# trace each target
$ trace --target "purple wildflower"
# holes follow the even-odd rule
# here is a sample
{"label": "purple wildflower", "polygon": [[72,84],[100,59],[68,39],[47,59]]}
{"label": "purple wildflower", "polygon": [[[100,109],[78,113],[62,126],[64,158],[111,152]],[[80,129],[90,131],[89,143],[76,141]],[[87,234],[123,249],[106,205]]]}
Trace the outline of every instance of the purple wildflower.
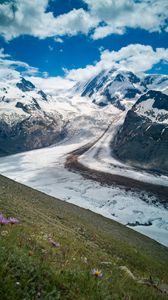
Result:
{"label": "purple wildflower", "polygon": [[13,217],[9,217],[11,218],[8,218],[8,222],[13,225],[14,224],[18,224],[19,222],[19,220]]}
{"label": "purple wildflower", "polygon": [[9,223],[8,219],[3,216],[3,214],[0,214],[0,223],[1,225],[5,225]]}
{"label": "purple wildflower", "polygon": [[55,242],[53,239],[49,238],[49,240],[48,240],[51,245],[56,248],[59,248],[60,247],[60,243],[59,242]]}

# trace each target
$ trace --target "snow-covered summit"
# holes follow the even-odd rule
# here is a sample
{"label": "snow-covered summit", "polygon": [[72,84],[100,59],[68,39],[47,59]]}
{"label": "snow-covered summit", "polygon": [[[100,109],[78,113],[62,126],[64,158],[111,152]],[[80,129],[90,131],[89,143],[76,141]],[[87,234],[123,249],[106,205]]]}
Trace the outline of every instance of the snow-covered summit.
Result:
{"label": "snow-covered summit", "polygon": [[[116,113],[120,113],[125,115],[128,110],[136,110],[137,115],[150,118],[151,122],[159,122],[166,125],[167,119],[167,113],[165,108],[157,107],[165,100],[159,101],[160,97],[159,90],[165,92],[168,85],[168,76],[162,75],[153,75],[135,74],[130,71],[116,69],[112,69],[102,71],[90,80],[84,83],[77,83],[75,87],[66,92],[66,94],[62,93],[54,95],[49,95],[39,88],[37,88],[35,83],[22,77],[16,78],[8,77],[0,82],[0,142],[5,145],[5,140],[12,142],[12,136],[19,140],[16,142],[22,146],[18,149],[14,151],[28,150],[28,142],[29,140],[32,148],[36,148],[45,146],[55,142],[60,135],[60,139],[65,136],[65,124],[71,123],[70,127],[75,132],[76,128],[80,127],[75,120],[84,120],[84,123],[93,119],[93,115],[98,117],[102,112],[106,111]],[[36,137],[35,140],[31,139],[34,133]],[[25,142],[26,135],[26,146],[22,147]],[[110,123],[110,117],[108,113],[109,121]],[[158,99],[154,101],[154,97]],[[24,134],[24,139],[18,137],[23,137]],[[8,148],[12,145],[6,146]],[[152,88],[153,92],[149,89]]]}
{"label": "snow-covered summit", "polygon": [[[3,108],[10,109],[10,105],[13,110],[16,105],[18,101],[19,101],[26,105],[26,104],[30,104],[33,102],[33,98],[40,101],[41,100],[46,100],[46,96],[44,92],[40,91],[29,81],[24,79],[25,78],[20,78],[20,80],[8,80],[0,82],[0,101],[1,103],[0,110],[2,114]],[[19,110],[17,110],[19,115],[20,114]]]}
{"label": "snow-covered summit", "polygon": [[112,104],[121,110],[124,110],[131,101],[132,105],[139,97],[150,89],[163,91],[167,89],[168,83],[168,76],[164,75],[149,75],[139,74],[137,75],[130,71],[120,70],[112,68],[113,69],[101,71],[98,75],[92,78],[87,82],[76,86],[76,91],[81,94],[82,97],[86,96],[92,100],[92,102],[100,106],[105,106],[109,104]]}

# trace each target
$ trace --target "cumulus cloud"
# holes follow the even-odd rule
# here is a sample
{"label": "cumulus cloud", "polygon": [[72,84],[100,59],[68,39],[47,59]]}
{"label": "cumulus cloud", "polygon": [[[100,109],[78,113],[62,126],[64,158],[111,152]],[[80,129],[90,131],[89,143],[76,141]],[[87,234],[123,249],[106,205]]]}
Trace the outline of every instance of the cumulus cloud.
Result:
{"label": "cumulus cloud", "polygon": [[93,17],[96,16],[103,22],[103,26],[97,26],[93,34],[93,39],[102,38],[110,34],[115,33],[121,34],[124,33],[126,28],[139,28],[147,30],[151,32],[158,31],[165,28],[167,16],[168,6],[167,0],[113,0],[85,0],[89,7],[91,13]]}
{"label": "cumulus cloud", "polygon": [[91,34],[92,39],[99,39],[104,37],[113,33],[119,34],[123,34],[128,27],[133,28],[139,28],[147,30],[151,32],[156,31],[167,30],[166,23],[168,7],[168,3],[167,0],[83,0],[88,6],[88,10],[81,9],[73,9],[67,13],[54,17],[53,12],[45,12],[48,5],[48,0],[12,0],[10,1],[2,1],[0,5],[0,34],[3,35],[6,40],[10,40],[21,35],[26,34],[41,38],[52,37],[56,37],[59,42],[59,37],[64,35],[73,36],[82,33],[86,35]]}
{"label": "cumulus cloud", "polygon": [[139,44],[131,44],[122,48],[118,51],[113,51],[105,50],[101,52],[100,60],[94,65],[89,65],[84,68],[68,70],[66,72],[67,79],[84,81],[89,79],[97,74],[103,70],[111,68],[118,68],[124,70],[128,70],[132,71],[136,73],[143,72],[150,70],[154,65],[162,61],[168,62],[168,49],[158,48],[155,51],[151,46],[147,46]]}
{"label": "cumulus cloud", "polygon": [[97,25],[97,18],[95,17],[90,18],[90,14],[82,9],[74,9],[69,12],[65,14],[59,15],[56,19],[50,11],[46,13],[46,9],[48,4],[48,0],[32,0],[34,1],[26,0],[13,0],[0,5],[0,34],[3,35],[6,40],[10,40],[21,35],[27,34],[32,35],[36,37],[43,38],[54,36],[73,35],[80,33],[88,34],[89,30]]}
{"label": "cumulus cloud", "polygon": [[92,37],[94,40],[101,39],[113,33],[114,34],[120,34],[118,35],[124,34],[125,30],[125,28],[121,27],[117,27],[112,24],[110,25],[100,26],[96,28],[93,34],[92,33]]}
{"label": "cumulus cloud", "polygon": [[98,74],[102,69],[99,63],[95,64],[97,65],[88,65],[84,68],[81,68],[69,70],[63,70],[65,71],[65,75],[67,79],[77,81],[86,81],[90,79],[92,77]]}
{"label": "cumulus cloud", "polygon": [[57,94],[59,91],[60,90],[64,90],[64,91],[69,89],[72,88],[75,83],[74,81],[70,80],[67,79],[59,76],[53,77],[41,78],[43,77],[36,77],[32,76],[27,78],[28,79],[35,84],[35,86],[44,91],[48,94],[53,95]]}
{"label": "cumulus cloud", "polygon": [[[9,55],[4,53],[3,49],[0,49],[0,79],[7,79],[18,78],[21,76],[26,76],[40,89],[42,89],[46,92],[53,95],[59,92],[59,90],[66,90],[72,88],[75,83],[78,82],[86,81],[95,76],[100,72],[111,68],[115,68],[123,70],[129,70],[138,73],[144,72],[149,70],[156,64],[162,61],[163,62],[168,63],[168,49],[158,48],[155,50],[150,46],[143,45],[139,44],[131,44],[127,46],[122,48],[118,51],[113,51],[105,50],[101,49],[100,56],[100,60],[93,65],[88,65],[84,68],[68,70],[65,69],[65,75],[62,77],[58,76],[54,77],[49,77],[47,72],[40,73],[37,69],[30,66],[27,63],[13,60]],[[22,68],[22,71],[19,69]]]}

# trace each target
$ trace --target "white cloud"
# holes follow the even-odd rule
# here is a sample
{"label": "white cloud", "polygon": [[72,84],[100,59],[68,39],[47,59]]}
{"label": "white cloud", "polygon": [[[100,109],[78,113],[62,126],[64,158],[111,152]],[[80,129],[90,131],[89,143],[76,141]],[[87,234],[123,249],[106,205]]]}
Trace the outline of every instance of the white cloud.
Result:
{"label": "white cloud", "polygon": [[151,46],[147,46],[139,44],[131,44],[126,47],[121,48],[119,51],[113,51],[105,50],[101,52],[100,61],[94,65],[89,65],[84,68],[70,70],[65,72],[68,79],[75,80],[84,81],[89,79],[97,74],[101,71],[105,69],[113,68],[118,68],[132,71],[137,73],[146,71],[150,70],[153,66],[161,61],[168,62],[168,49],[158,48],[155,51]]}
{"label": "white cloud", "polygon": [[[168,49],[158,48],[155,50],[150,46],[143,45],[139,44],[131,44],[126,47],[124,47],[117,51],[102,50],[100,54],[100,60],[93,65],[89,65],[84,68],[75,69],[69,70],[64,69],[65,76],[61,77],[59,76],[53,77],[49,77],[47,72],[41,73],[37,69],[30,66],[24,62],[12,60],[9,55],[4,53],[3,49],[0,49],[0,79],[4,79],[20,78],[20,76],[28,76],[29,80],[33,82],[38,88],[43,90],[51,95],[58,94],[60,90],[66,90],[71,88],[76,82],[89,80],[91,77],[95,76],[100,72],[107,69],[114,68],[125,70],[130,70],[136,73],[143,72],[150,70],[154,65],[162,61],[168,64]],[[20,66],[23,70],[21,73],[17,70]]]}
{"label": "white cloud", "polygon": [[84,68],[81,68],[69,70],[65,70],[65,74],[67,79],[77,81],[85,81],[89,80],[92,76],[94,76],[100,72],[103,68],[101,70],[100,64],[98,63],[95,65],[88,65]]}
{"label": "white cloud", "polygon": [[120,34],[120,35],[124,33],[125,31],[125,29],[120,27],[121,28],[117,27],[116,27],[112,25],[107,25],[103,26],[97,27],[92,35],[92,37],[94,40],[101,39],[111,34],[111,33]]}
{"label": "white cloud", "polygon": [[63,39],[62,39],[58,37],[53,39],[55,40],[54,41],[58,43],[63,43],[64,42]]}
{"label": "white cloud", "polygon": [[102,38],[113,33],[119,34],[123,34],[128,27],[133,28],[139,28],[147,30],[151,32],[156,31],[167,30],[166,27],[165,21],[167,17],[168,5],[167,0],[87,0],[82,0],[88,4],[89,9],[87,12],[83,9],[74,9],[69,12],[56,17],[50,12],[45,13],[48,4],[48,0],[17,0],[13,1],[11,0],[0,4],[0,34],[3,35],[6,40],[10,40],[21,35],[26,34],[41,38],[51,37],[55,37],[55,41],[62,42],[61,36],[67,35],[70,36],[76,35],[80,33],[87,35],[92,31],[92,38],[97,39]]}
{"label": "white cloud", "polygon": [[68,89],[72,88],[73,84],[74,86],[74,81],[69,80],[65,78],[60,77],[60,76],[44,78],[40,77],[36,77],[30,76],[32,77],[28,77],[29,80],[35,84],[35,86],[47,93],[51,95],[54,95],[60,91],[58,90],[62,90],[64,91]]}
{"label": "white cloud", "polygon": [[20,69],[21,67],[22,71],[22,74],[29,75],[34,75],[39,73],[38,69],[30,66],[26,63],[21,61],[13,60],[8,54],[4,53],[4,49],[2,47],[0,50],[0,79],[3,80],[15,78],[20,78],[20,71],[19,73],[18,68]]}
{"label": "white cloud", "polygon": [[95,27],[98,23],[96,16],[91,18],[89,13],[88,13],[82,9],[74,9],[69,12],[69,13],[58,16],[54,21],[54,26],[55,26],[49,34],[53,35],[57,35],[61,36],[66,35],[73,36],[71,35],[76,35],[79,33],[83,33],[87,35],[89,33],[90,29]]}
{"label": "white cloud", "polygon": [[[38,69],[30,66],[27,63],[20,61],[13,60],[8,54],[4,53],[4,49],[2,47],[0,50],[0,79],[1,81],[12,80],[19,80],[21,76],[23,76],[34,83],[38,88],[43,90],[47,93],[51,94],[51,95],[56,93],[60,90],[66,90],[72,87],[75,83],[75,82],[66,78],[58,76],[54,77],[49,77],[47,72],[40,73]],[[21,67],[22,71],[20,71]],[[19,67],[19,71],[18,70]]]}
{"label": "white cloud", "polygon": [[165,21],[167,18],[168,4],[167,0],[143,0],[139,1],[133,0],[84,0],[89,6],[92,17],[96,16],[103,22],[104,22],[103,26],[96,27],[93,37],[95,39],[102,38],[110,34],[115,33],[119,34],[124,33],[127,27],[134,28],[139,28],[147,30],[151,32],[156,31],[160,31],[163,27],[164,29]]}
{"label": "white cloud", "polygon": [[10,57],[10,55],[4,53],[4,49],[2,48],[0,48],[0,57],[1,59],[4,58]]}
{"label": "white cloud", "polygon": [[102,53],[101,57],[102,63],[103,61],[105,65],[107,65],[111,62],[120,67],[124,69],[128,69],[137,72],[143,72],[151,69],[153,65],[158,63],[162,60],[168,60],[168,49],[161,48],[157,48],[155,51],[151,46],[147,46],[139,44],[131,44],[126,47],[121,48],[118,52],[116,51],[111,51],[111,52],[107,50]]}
{"label": "white cloud", "polygon": [[3,35],[6,40],[10,40],[21,35],[27,34],[42,38],[67,35],[75,35],[81,33],[88,34],[89,30],[97,25],[97,18],[94,17],[90,18],[90,14],[82,9],[74,9],[67,13],[59,16],[55,18],[51,12],[44,13],[48,4],[48,0],[16,0],[14,5],[10,2],[6,2],[6,4],[0,4],[0,34]]}

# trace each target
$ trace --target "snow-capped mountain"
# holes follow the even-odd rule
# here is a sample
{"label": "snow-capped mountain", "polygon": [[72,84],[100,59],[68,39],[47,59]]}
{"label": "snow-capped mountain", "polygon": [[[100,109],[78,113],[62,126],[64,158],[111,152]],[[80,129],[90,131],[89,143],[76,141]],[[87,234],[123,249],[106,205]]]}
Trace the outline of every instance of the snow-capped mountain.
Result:
{"label": "snow-capped mountain", "polygon": [[[97,212],[125,224],[135,224],[135,229],[164,243],[167,236],[167,210],[160,207],[158,195],[151,196],[146,189],[146,183],[166,187],[168,181],[167,176],[156,176],[139,168],[153,169],[163,173],[168,173],[168,162],[167,158],[168,142],[168,96],[164,94],[167,87],[168,77],[160,75],[136,75],[130,72],[113,70],[103,72],[84,84],[78,84],[72,91],[51,96],[39,89],[27,79],[14,80],[10,78],[0,83],[0,155],[15,153],[37,148],[41,149],[18,154],[14,156],[0,158],[0,172],[4,175],[53,196]],[[122,177],[124,183],[121,188],[112,181],[110,186],[99,184],[99,180],[105,179],[108,183],[111,177]],[[129,185],[130,180],[141,182],[142,189],[135,191]],[[67,161],[78,164],[76,170],[65,168]],[[66,136],[59,144],[54,143]],[[56,144],[52,147],[42,148],[51,144]],[[109,101],[108,93],[110,93],[110,99],[115,98]],[[134,168],[128,164],[138,167]],[[84,177],[80,176],[85,173]],[[157,203],[156,207],[153,203]]]}
{"label": "snow-capped mountain", "polygon": [[112,104],[121,110],[125,110],[129,103],[132,106],[135,101],[144,93],[151,89],[164,91],[168,86],[168,76],[162,75],[137,75],[130,71],[124,71],[113,69],[110,70],[102,71],[97,76],[93,77],[90,81],[85,83],[82,85],[77,85],[76,90],[81,93],[81,96],[86,96],[90,98],[92,102],[101,106],[105,106],[109,104]]}
{"label": "snow-capped mountain", "polygon": [[38,90],[31,82],[21,77],[19,81],[14,79],[4,81],[0,83],[0,155],[4,155],[47,146],[55,142],[59,137],[63,130],[64,123],[61,115],[54,110],[52,111],[49,104],[51,100],[42,90]]}
{"label": "snow-capped mountain", "polygon": [[142,82],[142,83],[147,89],[152,90],[158,90],[162,91],[162,92],[167,94],[168,88],[168,76],[166,75],[155,74],[152,74],[144,76],[144,78]]}
{"label": "snow-capped mountain", "polygon": [[168,96],[165,94],[159,91],[150,90],[145,94],[141,96],[138,100],[128,112],[123,125],[120,129],[116,136],[112,146],[114,154],[122,160],[132,165],[157,171],[167,173],[168,171],[168,161],[167,157],[168,145]]}
{"label": "snow-capped mountain", "polygon": [[[120,112],[126,115],[126,111],[131,108],[140,97],[150,90],[148,89],[166,91],[168,84],[168,76],[160,75],[137,75],[132,72],[114,69],[104,70],[94,77],[89,82],[81,83],[77,83],[75,87],[67,94],[61,93],[60,95],[50,96],[43,91],[38,89],[32,82],[22,77],[18,79],[9,78],[4,80],[0,83],[0,155],[2,155],[19,152],[51,145],[64,137],[68,130],[66,124],[70,120],[70,130],[76,132],[75,127],[81,130],[80,126],[76,125],[76,120],[80,119],[87,120],[94,119],[95,115],[99,116],[103,107],[114,113]],[[91,112],[95,114],[91,119]],[[82,116],[81,107],[84,107]],[[153,115],[155,113],[152,107]]]}

